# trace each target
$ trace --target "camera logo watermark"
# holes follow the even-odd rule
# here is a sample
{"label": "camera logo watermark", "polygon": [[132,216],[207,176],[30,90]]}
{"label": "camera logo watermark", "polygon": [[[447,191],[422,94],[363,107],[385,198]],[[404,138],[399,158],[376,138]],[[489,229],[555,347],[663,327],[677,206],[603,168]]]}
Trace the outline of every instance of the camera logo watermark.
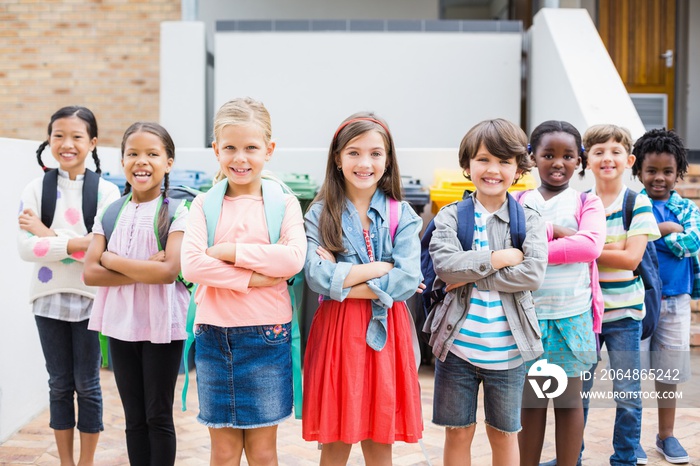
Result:
{"label": "camera logo watermark", "polygon": [[[528,380],[537,397],[542,399],[547,398],[555,398],[559,396],[566,390],[568,382],[566,373],[558,364],[550,363],[545,359],[538,361],[529,368],[528,377],[547,377],[540,386],[537,380],[530,378]],[[549,391],[552,387],[552,377],[557,382],[556,387],[553,391]]]}

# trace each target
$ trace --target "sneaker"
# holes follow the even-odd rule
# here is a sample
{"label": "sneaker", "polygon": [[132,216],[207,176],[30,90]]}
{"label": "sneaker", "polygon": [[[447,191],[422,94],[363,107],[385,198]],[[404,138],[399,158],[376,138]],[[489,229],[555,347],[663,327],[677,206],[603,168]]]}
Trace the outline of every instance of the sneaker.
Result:
{"label": "sneaker", "polygon": [[646,465],[648,462],[648,458],[644,450],[641,446],[641,444],[638,444],[635,449],[636,463],[638,465]]}
{"label": "sneaker", "polygon": [[668,462],[675,464],[683,464],[689,462],[689,457],[686,451],[675,437],[669,437],[663,440],[662,441],[657,434],[656,441],[656,450],[663,455]]}

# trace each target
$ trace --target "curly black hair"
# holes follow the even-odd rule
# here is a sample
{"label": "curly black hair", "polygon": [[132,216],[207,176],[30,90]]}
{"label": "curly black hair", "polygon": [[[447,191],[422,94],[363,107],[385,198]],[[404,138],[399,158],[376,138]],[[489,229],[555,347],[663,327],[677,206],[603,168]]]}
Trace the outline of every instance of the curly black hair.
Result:
{"label": "curly black hair", "polygon": [[667,153],[673,155],[676,161],[678,178],[682,179],[688,170],[687,150],[684,146],[684,141],[672,130],[668,130],[664,128],[649,130],[635,142],[632,152],[636,158],[632,170],[633,176],[638,177],[641,172],[643,160],[647,154],[656,154]]}

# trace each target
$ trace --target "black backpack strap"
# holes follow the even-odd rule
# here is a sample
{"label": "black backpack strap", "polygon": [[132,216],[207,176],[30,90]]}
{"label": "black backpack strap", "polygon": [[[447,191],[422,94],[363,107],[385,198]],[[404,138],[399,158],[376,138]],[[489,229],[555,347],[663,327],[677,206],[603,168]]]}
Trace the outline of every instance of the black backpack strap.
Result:
{"label": "black backpack strap", "polygon": [[48,228],[50,228],[53,221],[56,206],[57,196],[58,169],[52,169],[47,171],[44,175],[42,189],[41,212],[41,222]]}
{"label": "black backpack strap", "polygon": [[95,217],[97,213],[98,194],[100,175],[88,169],[86,169],[83,182],[82,200],[83,220],[89,234],[92,231]]}
{"label": "black backpack strap", "polygon": [[513,247],[522,250],[523,244],[525,240],[526,232],[526,222],[524,210],[521,204],[515,200],[513,196],[509,193],[507,194],[510,224],[511,240]]}

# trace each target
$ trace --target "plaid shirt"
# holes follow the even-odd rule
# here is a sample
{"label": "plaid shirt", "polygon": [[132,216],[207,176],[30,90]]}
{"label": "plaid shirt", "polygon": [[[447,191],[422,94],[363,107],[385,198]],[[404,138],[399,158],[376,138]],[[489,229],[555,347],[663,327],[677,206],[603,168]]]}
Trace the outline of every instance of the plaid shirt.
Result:
{"label": "plaid shirt", "polygon": [[[674,189],[666,205],[669,209],[678,219],[685,230],[681,233],[672,232],[662,238],[672,253],[678,258],[691,257],[693,269],[693,287],[691,295],[693,299],[700,299],[700,261],[698,257],[700,250],[700,210],[694,201],[681,197]],[[641,194],[647,194],[644,189]]]}

